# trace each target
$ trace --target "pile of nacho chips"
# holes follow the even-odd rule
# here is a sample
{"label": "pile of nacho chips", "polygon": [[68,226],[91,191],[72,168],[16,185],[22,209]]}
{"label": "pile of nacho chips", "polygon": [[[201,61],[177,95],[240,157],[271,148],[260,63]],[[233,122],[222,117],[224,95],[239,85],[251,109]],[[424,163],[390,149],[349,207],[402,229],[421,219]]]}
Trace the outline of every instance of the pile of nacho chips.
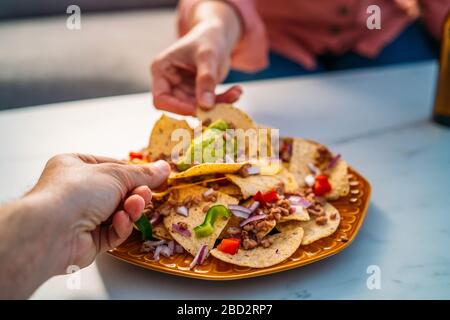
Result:
{"label": "pile of nacho chips", "polygon": [[[143,249],[152,251],[156,260],[160,254],[173,255],[182,248],[194,257],[191,267],[202,263],[210,255],[227,263],[255,268],[265,268],[279,263],[290,257],[300,246],[310,244],[335,232],[339,226],[340,218],[338,210],[329,202],[349,194],[348,170],[346,162],[337,154],[331,152],[321,144],[301,138],[280,137],[277,161],[272,155],[266,159],[246,159],[242,161],[234,154],[213,163],[205,161],[194,162],[188,166],[180,166],[180,161],[190,155],[189,148],[195,145],[194,131],[185,120],[177,120],[164,115],[154,125],[148,146],[139,157],[129,160],[135,163],[144,163],[162,159],[169,161],[173,170],[166,184],[153,192],[153,203],[144,211],[153,228],[153,240],[144,242]],[[220,139],[230,139],[225,128],[249,130],[261,128],[243,111],[230,105],[220,104],[210,111],[199,110],[197,117],[203,122],[196,130],[210,136],[209,129]],[[173,152],[179,141],[173,139],[173,132],[183,128],[193,141],[185,143],[181,152]],[[206,141],[196,140],[204,146]]]}

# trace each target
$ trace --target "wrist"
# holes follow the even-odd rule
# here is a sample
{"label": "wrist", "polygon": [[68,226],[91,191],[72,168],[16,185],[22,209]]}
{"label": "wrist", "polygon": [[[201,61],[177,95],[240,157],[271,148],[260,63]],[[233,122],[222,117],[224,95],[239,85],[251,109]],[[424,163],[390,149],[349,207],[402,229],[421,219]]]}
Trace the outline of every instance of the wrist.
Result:
{"label": "wrist", "polygon": [[212,30],[217,31],[217,35],[225,41],[227,48],[231,51],[241,37],[242,27],[240,16],[230,4],[224,1],[217,1],[207,0],[201,2],[196,6],[192,16],[191,25],[192,28],[199,27],[204,27]]}

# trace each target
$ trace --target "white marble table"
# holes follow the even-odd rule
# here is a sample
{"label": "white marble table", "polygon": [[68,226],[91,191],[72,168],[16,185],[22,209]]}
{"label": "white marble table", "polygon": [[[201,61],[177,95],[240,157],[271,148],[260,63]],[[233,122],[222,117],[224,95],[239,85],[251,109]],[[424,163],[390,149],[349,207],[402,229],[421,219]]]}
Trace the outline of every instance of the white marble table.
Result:
{"label": "white marble table", "polygon": [[[43,284],[31,298],[140,298],[155,299],[159,298],[192,299],[198,298],[249,299],[273,298],[277,299],[412,298],[450,298],[450,130],[429,122],[437,68],[433,62],[400,66],[250,83],[244,83],[245,96],[239,104],[259,122],[281,128],[282,134],[310,137],[330,145],[371,181],[373,189],[371,204],[366,221],[354,243],[342,253],[312,265],[266,277],[230,282],[210,282],[181,278],[146,270],[118,261],[107,255],[101,255],[95,263],[81,272],[81,290],[69,290],[66,285],[67,276],[55,277]],[[152,108],[149,94],[132,95],[59,104],[0,113],[0,202],[17,198],[35,182],[47,158],[56,153],[75,151],[122,157],[130,150],[145,146],[153,121],[160,115]],[[378,265],[381,271],[381,289],[368,290],[366,268],[371,265]]]}

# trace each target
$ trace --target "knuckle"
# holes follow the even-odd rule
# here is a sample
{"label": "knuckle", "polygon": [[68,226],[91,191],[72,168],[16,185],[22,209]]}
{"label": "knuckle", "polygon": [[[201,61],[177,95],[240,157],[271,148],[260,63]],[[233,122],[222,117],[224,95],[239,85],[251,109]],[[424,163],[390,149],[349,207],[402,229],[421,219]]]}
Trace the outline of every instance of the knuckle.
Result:
{"label": "knuckle", "polygon": [[216,51],[213,48],[204,46],[206,47],[200,47],[197,52],[197,58],[201,61],[210,61],[216,59],[217,57]]}

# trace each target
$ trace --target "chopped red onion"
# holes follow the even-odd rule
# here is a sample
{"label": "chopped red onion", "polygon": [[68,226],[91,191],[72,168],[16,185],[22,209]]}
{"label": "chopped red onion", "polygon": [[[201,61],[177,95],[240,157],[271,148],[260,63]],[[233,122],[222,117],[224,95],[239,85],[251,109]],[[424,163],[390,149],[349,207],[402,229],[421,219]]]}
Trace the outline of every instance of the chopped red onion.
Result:
{"label": "chopped red onion", "polygon": [[180,245],[176,243],[175,246],[175,252],[178,253],[183,253],[184,251],[183,247]]}
{"label": "chopped red onion", "polygon": [[261,171],[262,170],[258,167],[256,166],[252,166],[248,168],[247,169],[247,173],[250,175],[255,175],[260,173]]}
{"label": "chopped red onion", "polygon": [[189,214],[188,209],[186,206],[179,206],[178,208],[177,206],[176,213],[186,217],[188,217]]}
{"label": "chopped red onion", "polygon": [[202,245],[194,258],[190,265],[190,269],[191,269],[197,265],[203,263],[207,255],[208,251],[208,247],[205,243],[204,245]]}
{"label": "chopped red onion", "polygon": [[207,198],[208,197],[214,192],[214,189],[212,188],[210,188],[204,192],[203,195],[203,196]]}
{"label": "chopped red onion", "polygon": [[250,214],[237,210],[230,210],[235,216],[241,218],[246,219],[248,218]]}
{"label": "chopped red onion", "polygon": [[230,210],[234,210],[241,211],[247,214],[250,214],[252,211],[248,208],[243,206],[237,205],[228,205],[228,209]]}
{"label": "chopped red onion", "polygon": [[170,249],[167,245],[161,245],[161,249],[160,254],[166,257],[170,257],[172,255]]}
{"label": "chopped red onion", "polygon": [[263,214],[259,215],[254,215],[245,220],[240,223],[240,227],[242,227],[247,224],[251,222],[261,220],[266,218],[267,216],[266,214]]}
{"label": "chopped red onion", "polygon": [[155,226],[162,222],[163,217],[161,217],[163,216],[157,213],[155,213],[152,217],[150,221],[151,225],[154,226]]}
{"label": "chopped red onion", "polygon": [[329,163],[327,167],[329,169],[330,169],[334,168],[341,157],[341,156],[342,155],[338,154],[332,158]]}
{"label": "chopped red onion", "polygon": [[248,208],[251,213],[252,213],[259,207],[260,203],[259,201],[254,201]]}
{"label": "chopped red onion", "polygon": [[305,178],[305,183],[310,187],[312,187],[315,183],[315,178],[314,176],[310,174],[309,176],[308,174]]}
{"label": "chopped red onion", "polygon": [[165,244],[165,240],[159,240],[155,241],[149,240],[143,243],[144,245],[152,247],[156,247],[160,245]]}
{"label": "chopped red onion", "polygon": [[177,224],[173,223],[175,224],[172,224],[172,229],[173,231],[178,233],[185,237],[191,237],[191,232],[188,230],[181,227]]}
{"label": "chopped red onion", "polygon": [[307,163],[308,168],[312,174],[317,175],[321,174],[320,173],[320,170],[312,163]]}
{"label": "chopped red onion", "polygon": [[307,208],[311,206],[312,204],[311,202],[302,197],[298,196],[290,196],[288,199],[291,204],[292,205],[296,206],[297,205],[304,207],[302,208]]}
{"label": "chopped red onion", "polygon": [[168,247],[170,251],[170,256],[172,256],[174,254],[175,250],[175,242],[176,241],[173,240],[169,241],[168,246]]}
{"label": "chopped red onion", "polygon": [[156,261],[159,261],[160,257],[160,253],[162,249],[162,245],[158,246],[157,246],[153,255],[153,259]]}

